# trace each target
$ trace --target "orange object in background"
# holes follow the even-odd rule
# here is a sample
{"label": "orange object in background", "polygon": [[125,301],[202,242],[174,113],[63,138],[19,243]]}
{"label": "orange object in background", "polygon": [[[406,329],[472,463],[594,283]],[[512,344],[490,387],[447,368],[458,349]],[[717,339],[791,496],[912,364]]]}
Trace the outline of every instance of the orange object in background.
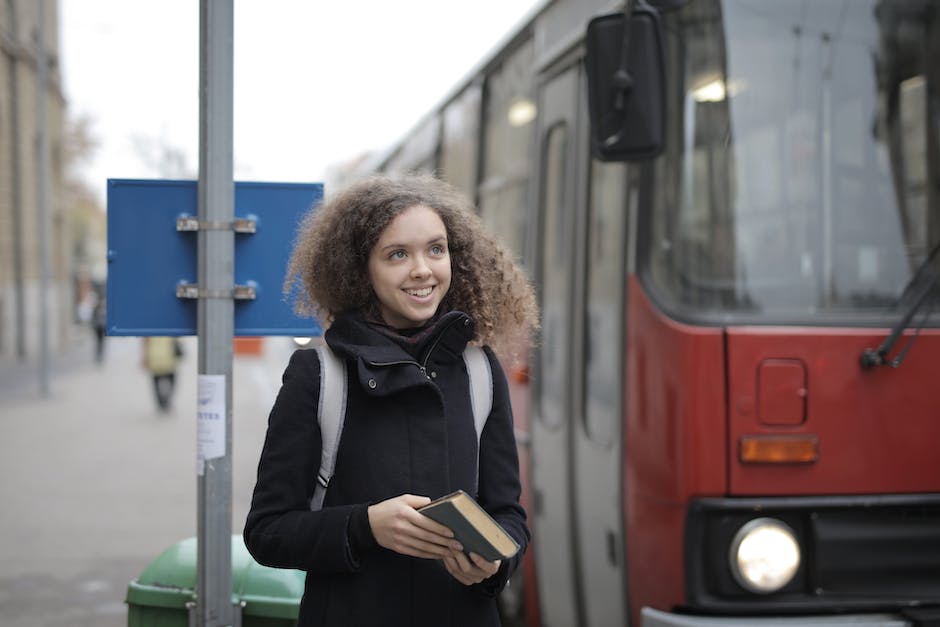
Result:
{"label": "orange object in background", "polygon": [[233,344],[234,354],[241,355],[261,355],[263,347],[262,337],[235,337]]}

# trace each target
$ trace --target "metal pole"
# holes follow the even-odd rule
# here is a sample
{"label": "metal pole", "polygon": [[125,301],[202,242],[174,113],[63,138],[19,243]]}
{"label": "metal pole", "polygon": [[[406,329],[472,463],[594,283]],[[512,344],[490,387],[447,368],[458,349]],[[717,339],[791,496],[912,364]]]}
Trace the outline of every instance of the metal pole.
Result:
{"label": "metal pole", "polygon": [[41,397],[49,397],[49,329],[48,296],[50,269],[48,247],[48,208],[49,159],[47,123],[47,105],[48,69],[45,45],[45,0],[40,0],[38,7],[37,50],[36,58],[37,68],[37,122],[38,166],[37,171],[38,189],[39,219],[40,291],[39,295],[40,323],[39,333],[40,345],[39,378]]}
{"label": "metal pole", "polygon": [[[10,96],[10,152],[11,176],[10,185],[12,192],[12,218],[11,222],[13,255],[12,266],[14,281],[14,309],[15,351],[17,359],[22,362],[27,359],[25,295],[23,229],[23,214],[22,153],[20,135],[21,121],[19,90],[19,67],[22,61],[12,54],[8,58],[8,88]],[[9,17],[10,21],[8,34],[12,39],[14,48],[20,47],[18,21],[15,5],[10,5]]]}
{"label": "metal pole", "polygon": [[[232,298],[223,296],[234,286],[234,234],[232,230],[211,229],[198,232],[198,279],[204,295],[198,301],[197,321],[200,386],[200,405],[204,402],[204,383],[219,410],[219,423],[202,432],[202,413],[197,444],[200,452],[198,461],[198,533],[197,624],[201,627],[226,627],[234,624],[234,610],[232,602],[231,541],[232,513],[232,419],[231,404],[232,347],[234,326]],[[231,223],[234,217],[233,149],[233,0],[200,0],[200,128],[198,208],[200,222],[216,224]]]}

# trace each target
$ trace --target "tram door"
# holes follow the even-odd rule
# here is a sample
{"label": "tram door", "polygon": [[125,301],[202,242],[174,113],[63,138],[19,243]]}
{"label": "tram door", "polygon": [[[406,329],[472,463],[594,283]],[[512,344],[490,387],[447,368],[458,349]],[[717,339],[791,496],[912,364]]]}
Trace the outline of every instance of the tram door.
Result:
{"label": "tram door", "polygon": [[573,394],[571,368],[574,331],[571,295],[575,276],[573,231],[576,223],[577,161],[574,151],[577,141],[578,69],[573,66],[541,86],[539,92],[539,117],[538,140],[540,157],[537,202],[539,208],[536,269],[539,278],[542,328],[535,350],[531,431],[532,441],[533,532],[541,617],[544,627],[571,627],[579,624],[580,604],[571,517],[572,500],[570,431]]}
{"label": "tram door", "polygon": [[534,532],[542,618],[545,627],[607,627],[627,624],[623,550],[621,435],[624,271],[627,227],[624,165],[589,162],[585,86],[580,64],[574,63],[548,80],[540,90],[539,238],[537,264],[540,279],[543,328],[536,358],[532,477],[535,495]]}
{"label": "tram door", "polygon": [[[582,161],[589,164],[580,196],[585,204],[577,212],[580,223],[576,230],[579,249],[576,256],[580,261],[572,301],[576,307],[574,319],[577,339],[573,349],[573,375],[578,381],[571,417],[573,494],[572,512],[583,608],[582,625],[586,627],[622,626],[627,624],[622,494],[623,470],[622,455],[624,322],[628,231],[627,168],[626,164],[589,161],[585,155]],[[581,145],[587,146],[587,90],[581,82]]]}

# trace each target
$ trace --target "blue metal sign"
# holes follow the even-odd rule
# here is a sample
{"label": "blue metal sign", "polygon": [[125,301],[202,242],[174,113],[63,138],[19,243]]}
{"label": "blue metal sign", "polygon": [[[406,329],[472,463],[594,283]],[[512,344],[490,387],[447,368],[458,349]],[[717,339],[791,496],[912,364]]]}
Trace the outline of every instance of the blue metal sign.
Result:
{"label": "blue metal sign", "polygon": [[[197,288],[197,230],[178,230],[178,221],[198,223],[197,182],[190,180],[149,180],[109,179],[107,192],[108,226],[107,333],[114,336],[193,335],[197,333],[197,299],[178,297],[178,289]],[[322,184],[235,182],[235,221],[253,225],[254,232],[235,232],[235,285],[252,289],[255,298],[248,300],[235,300],[234,331],[235,336],[287,335],[316,336],[323,333],[317,321],[296,316],[282,289],[288,260],[301,218],[322,200]]]}

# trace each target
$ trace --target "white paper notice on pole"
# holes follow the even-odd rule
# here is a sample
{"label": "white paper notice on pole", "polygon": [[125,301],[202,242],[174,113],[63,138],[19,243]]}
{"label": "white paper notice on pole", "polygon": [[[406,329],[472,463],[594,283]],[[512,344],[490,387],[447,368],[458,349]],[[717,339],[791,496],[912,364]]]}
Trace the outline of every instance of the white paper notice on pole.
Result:
{"label": "white paper notice on pole", "polygon": [[225,375],[198,375],[197,440],[197,473],[200,477],[204,474],[206,461],[226,456],[226,402]]}

